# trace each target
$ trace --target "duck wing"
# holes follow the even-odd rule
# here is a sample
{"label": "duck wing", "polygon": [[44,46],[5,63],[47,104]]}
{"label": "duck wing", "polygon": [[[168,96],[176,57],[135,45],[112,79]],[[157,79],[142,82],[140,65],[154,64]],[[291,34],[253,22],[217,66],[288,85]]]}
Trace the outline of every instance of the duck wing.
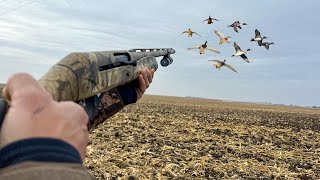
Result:
{"label": "duck wing", "polygon": [[234,42],[234,46],[236,51],[239,52],[237,51],[242,51],[240,47],[238,46],[236,42]]}
{"label": "duck wing", "polygon": [[198,49],[202,46],[193,46],[195,47],[187,48],[187,50]]}
{"label": "duck wing", "polygon": [[218,60],[207,60],[209,61],[213,61],[218,63],[222,63],[222,61]]}
{"label": "duck wing", "polygon": [[188,31],[185,31],[180,34],[180,35],[186,33],[188,33]]}
{"label": "duck wing", "polygon": [[260,32],[256,29],[255,30],[255,36],[256,38],[261,37],[261,36]]}
{"label": "duck wing", "polygon": [[221,38],[222,39],[224,39],[225,36],[223,36],[225,35],[220,32],[216,30],[214,30],[215,34]]}
{"label": "duck wing", "polygon": [[241,58],[247,62],[250,63],[250,62],[246,55],[244,54],[240,56],[242,57]]}
{"label": "duck wing", "polygon": [[207,46],[207,48],[205,49],[212,51],[216,53],[221,54],[221,52],[211,47]]}
{"label": "duck wing", "polygon": [[192,32],[195,34],[199,35],[201,38],[202,36],[196,32]]}
{"label": "duck wing", "polygon": [[210,19],[206,19],[205,21],[204,19],[202,23],[209,20]]}
{"label": "duck wing", "polygon": [[[236,30],[234,31],[238,33],[239,32],[237,28],[239,27],[237,26],[233,26],[233,29]],[[241,27],[240,28],[241,30]]]}
{"label": "duck wing", "polygon": [[228,67],[228,68],[237,73],[238,73],[232,66],[228,64],[224,64],[224,66]]}

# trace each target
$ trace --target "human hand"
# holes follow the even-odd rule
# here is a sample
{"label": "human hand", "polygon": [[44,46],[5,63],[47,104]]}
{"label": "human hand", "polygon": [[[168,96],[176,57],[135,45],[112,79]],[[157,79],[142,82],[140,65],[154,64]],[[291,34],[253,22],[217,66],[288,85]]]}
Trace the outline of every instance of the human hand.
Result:
{"label": "human hand", "polygon": [[142,97],[146,90],[150,85],[150,84],[152,81],[154,74],[155,70],[152,68],[150,71],[148,68],[144,68],[141,72],[138,78],[138,87],[136,88],[137,94],[137,100],[138,100]]}
{"label": "human hand", "polygon": [[83,161],[84,157],[85,159],[86,147],[89,139],[87,130],[88,116],[82,107],[73,102],[55,102],[52,98],[43,88],[41,88],[37,81],[28,74],[16,74],[9,78],[6,86],[3,90],[3,94],[10,102],[10,107],[5,117],[0,134],[0,142],[2,146],[4,146],[10,143],[21,140],[31,138],[53,138],[65,141],[77,149]]}

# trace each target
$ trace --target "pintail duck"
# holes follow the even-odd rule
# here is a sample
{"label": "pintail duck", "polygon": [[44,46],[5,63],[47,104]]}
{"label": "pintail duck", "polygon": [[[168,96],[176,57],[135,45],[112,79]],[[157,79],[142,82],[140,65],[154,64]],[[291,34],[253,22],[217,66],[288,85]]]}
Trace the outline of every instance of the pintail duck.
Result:
{"label": "pintail duck", "polygon": [[234,42],[234,45],[236,52],[233,56],[232,54],[232,57],[237,56],[239,56],[244,60],[249,63],[250,63],[250,62],[246,55],[244,54],[249,51],[251,50],[249,49],[245,50],[247,51],[242,51],[240,47],[238,46],[236,42]]}
{"label": "pintail duck", "polygon": [[230,36],[226,37],[225,38],[224,34],[216,30],[214,30],[215,34],[220,37],[220,41],[219,44],[221,45],[227,42],[227,43],[231,43],[230,42],[231,37]]}
{"label": "pintail duck", "polygon": [[196,32],[193,31],[189,28],[188,30],[181,33],[182,34],[187,33],[188,35],[188,37],[192,37],[193,34],[196,34],[200,36],[201,37],[201,35],[200,35]]}
{"label": "pintail duck", "polygon": [[211,24],[215,21],[220,21],[220,20],[213,18],[209,15],[209,18],[203,21],[203,22],[207,21],[207,24]]}
{"label": "pintail duck", "polygon": [[268,51],[270,46],[270,45],[274,45],[274,44],[272,41],[271,43],[267,42],[263,42],[262,41],[261,46],[264,46]]}
{"label": "pintail duck", "polygon": [[218,60],[208,60],[211,61],[217,62],[217,64],[214,64],[214,67],[220,70],[221,68],[221,67],[225,66],[232,70],[233,71],[237,73],[239,73],[230,65],[225,63],[226,61],[227,60],[222,61]]}
{"label": "pintail duck", "polygon": [[262,37],[260,32],[256,29],[255,32],[255,38],[253,38],[252,37],[251,42],[256,41],[257,41],[259,46],[263,45],[262,44],[262,42],[265,38],[266,39],[268,38],[266,36]]}
{"label": "pintail duck", "polygon": [[241,22],[237,21],[232,24],[227,27],[233,27],[234,30],[236,30],[234,31],[238,33],[238,28],[241,29],[242,29],[241,25],[249,25],[245,23],[239,23]]}
{"label": "pintail duck", "polygon": [[190,48],[187,48],[187,50],[198,49],[199,49],[199,52],[201,55],[204,54],[205,50],[209,50],[219,54],[221,53],[217,50],[211,47],[207,46],[207,41],[204,42],[206,43],[199,46],[195,46]]}

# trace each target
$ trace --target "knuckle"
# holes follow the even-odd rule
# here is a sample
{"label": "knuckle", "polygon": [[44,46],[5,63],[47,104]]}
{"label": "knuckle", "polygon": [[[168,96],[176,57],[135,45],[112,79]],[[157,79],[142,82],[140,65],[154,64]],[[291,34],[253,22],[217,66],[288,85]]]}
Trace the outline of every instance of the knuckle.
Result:
{"label": "knuckle", "polygon": [[52,98],[51,97],[48,93],[46,93],[37,87],[33,86],[29,86],[18,92],[17,93],[17,97],[22,98],[32,99],[34,101],[48,101]]}
{"label": "knuckle", "polygon": [[72,105],[74,109],[74,113],[78,115],[76,116],[79,116],[79,119],[84,122],[87,123],[89,118],[88,117],[87,113],[86,112],[83,107],[73,102],[72,101]]}
{"label": "knuckle", "polygon": [[33,80],[33,77],[30,75],[26,73],[17,73],[13,75],[8,79],[8,83],[11,82],[13,82],[17,79],[28,79]]}

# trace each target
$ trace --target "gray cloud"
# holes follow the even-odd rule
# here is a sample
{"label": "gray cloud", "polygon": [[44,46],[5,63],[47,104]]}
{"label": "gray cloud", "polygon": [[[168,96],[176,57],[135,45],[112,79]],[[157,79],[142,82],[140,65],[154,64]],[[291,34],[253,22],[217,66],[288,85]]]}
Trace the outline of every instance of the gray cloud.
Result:
{"label": "gray cloud", "polygon": [[[315,8],[320,5],[319,1],[313,0],[306,2],[293,2],[288,0],[276,1],[257,1],[253,0],[243,1],[226,0],[214,2],[207,0],[203,0],[201,4],[197,1],[171,1],[167,0],[155,1],[140,0],[136,1],[122,0],[99,1],[95,0],[69,1],[42,0],[30,5],[0,17],[0,61],[2,65],[0,80],[5,81],[11,73],[23,71],[31,73],[36,77],[40,77],[50,66],[69,53],[75,51],[85,51],[127,49],[139,47],[173,47],[178,51],[174,56],[174,64],[166,68],[160,68],[148,93],[169,95],[194,96],[231,100],[269,102],[308,105],[320,105],[320,98],[317,94],[320,88],[319,81],[320,53],[317,46],[319,40],[317,18],[320,14]],[[252,59],[252,63],[248,64],[239,58],[230,58],[234,51],[232,44],[222,46],[218,46],[218,39],[213,33],[214,28],[228,35],[244,49],[251,48],[253,52],[248,52],[248,57]],[[277,44],[268,51],[258,46],[254,43],[249,42],[256,28]],[[185,49],[206,42],[221,51],[221,56],[210,52],[201,56],[195,51],[189,51]],[[241,73],[236,74],[227,69],[215,70],[207,59],[225,59]],[[4,3],[0,5],[0,13],[11,9],[20,4],[28,2],[24,0],[17,0]],[[226,26],[237,20],[249,23],[238,34]],[[189,27],[200,33],[203,37],[188,38],[179,34]],[[209,14],[222,20],[212,25],[207,25],[202,22]]]}

